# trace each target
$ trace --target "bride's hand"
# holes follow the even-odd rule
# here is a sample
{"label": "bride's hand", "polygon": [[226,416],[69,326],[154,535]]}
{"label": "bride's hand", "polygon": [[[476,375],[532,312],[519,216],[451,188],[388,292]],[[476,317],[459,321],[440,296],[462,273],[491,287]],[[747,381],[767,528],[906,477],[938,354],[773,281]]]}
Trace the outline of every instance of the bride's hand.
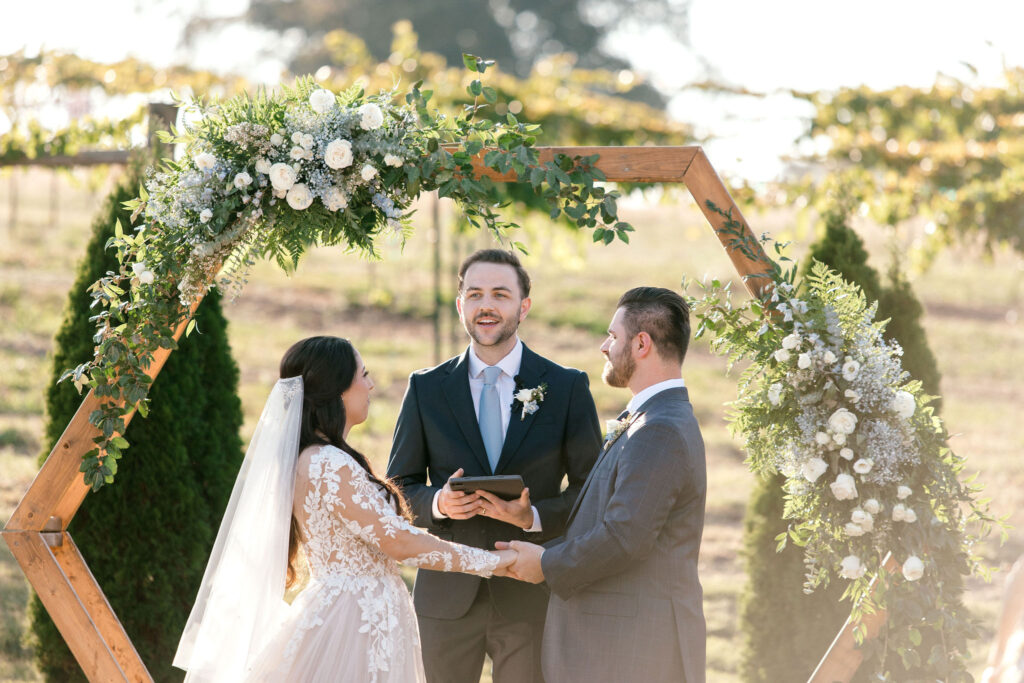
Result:
{"label": "bride's hand", "polygon": [[508,549],[492,551],[498,556],[499,560],[498,564],[494,571],[495,576],[505,577],[509,576],[508,568],[518,559],[518,553],[514,550]]}

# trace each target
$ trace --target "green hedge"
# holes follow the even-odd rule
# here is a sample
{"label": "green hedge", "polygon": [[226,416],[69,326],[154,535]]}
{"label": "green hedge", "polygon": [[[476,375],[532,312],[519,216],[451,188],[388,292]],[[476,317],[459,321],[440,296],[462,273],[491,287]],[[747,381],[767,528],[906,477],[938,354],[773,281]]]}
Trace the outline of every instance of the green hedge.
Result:
{"label": "green hedge", "polygon": [[[776,537],[788,527],[783,519],[784,497],[781,474],[767,479],[759,479],[752,492],[746,515],[743,554],[748,581],[740,601],[740,629],[743,635],[742,679],[751,683],[770,683],[807,680],[849,614],[851,604],[839,601],[845,587],[841,581],[818,589],[810,595],[803,593],[804,569],[802,548],[790,544],[780,553],[776,553]],[[834,209],[824,212],[825,234],[812,247],[804,267],[808,269],[814,260],[821,261],[861,287],[868,299],[879,302],[877,320],[890,319],[884,336],[897,340],[904,349],[903,364],[914,378],[922,381],[925,392],[938,395],[940,376],[920,321],[923,309],[896,264],[890,271],[885,285],[881,285],[879,275],[868,263],[868,254],[861,239],[848,225],[848,207],[837,201]]]}
{"label": "green hedge", "polygon": [[[181,681],[183,673],[170,667],[174,651],[188,615],[243,454],[239,431],[242,421],[241,403],[237,396],[238,370],[232,357],[218,295],[211,292],[197,311],[197,327],[171,356],[151,389],[152,406],[148,418],[135,417],[126,432],[131,448],[120,461],[116,483],[89,494],[68,529],[155,681]],[[118,219],[125,228],[131,223],[122,203],[136,197],[142,177],[141,166],[132,168],[106,201],[93,223],[93,234],[70,294],[64,320],[56,336],[52,382],[48,390],[44,459],[76,411],[82,398],[70,383],[55,384],[62,371],[92,357],[94,330],[87,287],[105,272],[116,268],[116,257],[103,249]],[[85,681],[83,674],[37,596],[33,595],[30,603],[31,633],[37,664],[48,681]]]}

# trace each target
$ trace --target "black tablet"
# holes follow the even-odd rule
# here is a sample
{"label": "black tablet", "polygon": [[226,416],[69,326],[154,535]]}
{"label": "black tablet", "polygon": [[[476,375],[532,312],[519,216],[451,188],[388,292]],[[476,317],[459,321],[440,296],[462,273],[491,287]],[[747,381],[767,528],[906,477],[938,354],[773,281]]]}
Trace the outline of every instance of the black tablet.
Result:
{"label": "black tablet", "polygon": [[453,491],[471,492],[483,489],[492,493],[505,500],[512,500],[518,498],[522,493],[524,486],[523,478],[518,475],[504,475],[469,477],[454,478],[449,481],[450,486]]}

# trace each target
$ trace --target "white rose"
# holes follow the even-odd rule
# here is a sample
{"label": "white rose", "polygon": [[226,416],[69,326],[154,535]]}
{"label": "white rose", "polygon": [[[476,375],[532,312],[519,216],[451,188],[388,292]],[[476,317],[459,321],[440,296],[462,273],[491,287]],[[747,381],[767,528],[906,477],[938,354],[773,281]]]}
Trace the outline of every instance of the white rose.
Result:
{"label": "white rose", "polygon": [[851,389],[847,389],[844,393],[845,397],[850,400],[850,402],[855,404],[860,401],[860,396],[859,392]]}
{"label": "white rose", "polygon": [[844,364],[842,368],[842,374],[844,379],[851,381],[856,378],[861,366],[859,362],[850,358]]}
{"label": "white rose", "polygon": [[893,507],[892,516],[893,521],[900,521],[910,523],[916,522],[917,518],[916,513],[911,509],[902,504],[897,504]]}
{"label": "white rose", "polygon": [[798,368],[802,369],[806,369],[810,367],[812,363],[811,358],[809,353],[800,353],[798,360]]}
{"label": "white rose", "polygon": [[620,428],[620,421],[613,419],[607,419],[606,422],[606,428],[605,433],[606,435],[613,434]]}
{"label": "white rose", "polygon": [[399,167],[403,166],[404,162],[403,158],[399,156],[391,154],[385,154],[384,161],[385,165],[393,167]]}
{"label": "white rose", "polygon": [[364,181],[368,181],[377,175],[377,169],[369,164],[367,164],[362,167],[360,174]]}
{"label": "white rose", "polygon": [[861,525],[871,517],[864,509],[857,508],[852,511],[851,516],[851,521],[856,524]]}
{"label": "white rose", "polygon": [[784,349],[778,349],[774,354],[776,361],[781,362],[787,362],[790,358],[790,354],[788,350]]}
{"label": "white rose", "polygon": [[530,401],[532,397],[532,390],[523,388],[514,395],[514,399],[522,403],[525,403]]}
{"label": "white rose", "polygon": [[336,170],[350,166],[353,161],[352,145],[349,140],[335,139],[330,142],[325,149],[324,156],[325,162],[328,167]]}
{"label": "white rose", "polygon": [[841,563],[840,576],[847,579],[857,579],[862,577],[866,572],[866,568],[858,557],[853,555],[849,555],[843,559]]}
{"label": "white rose", "polygon": [[903,521],[907,523],[915,523],[917,520],[917,516],[915,511],[911,508],[907,507],[903,514]]}
{"label": "white rose", "polygon": [[767,396],[771,404],[776,406],[780,404],[780,401],[782,389],[782,385],[779,383],[774,383],[769,387]]}
{"label": "white rose", "polygon": [[276,163],[271,166],[269,174],[271,182],[275,190],[282,190],[287,191],[295,184],[296,176],[294,169],[286,163]]}
{"label": "white rose", "polygon": [[839,453],[840,456],[847,460],[853,460],[854,456],[854,452],[850,448],[842,448]]}
{"label": "white rose", "polygon": [[336,186],[332,186],[328,190],[323,198],[324,205],[331,211],[338,211],[344,209],[348,206],[348,202],[347,198],[342,190]]}
{"label": "white rose", "polygon": [[365,130],[372,130],[380,127],[383,122],[383,112],[377,104],[372,103],[368,103],[361,106],[358,111],[361,117],[360,125]]}
{"label": "white rose", "polygon": [[255,166],[255,170],[259,173],[266,174],[270,174],[271,164],[266,158],[261,157],[256,159]]}
{"label": "white rose", "polygon": [[823,474],[827,471],[828,467],[827,463],[822,458],[814,457],[802,464],[801,472],[804,478],[813,483]]}
{"label": "white rose", "polygon": [[800,335],[794,332],[790,334],[783,338],[782,343],[782,347],[785,349],[791,350],[796,348],[800,345],[801,341]]}
{"label": "white rose", "polygon": [[213,216],[213,211],[209,209],[205,209],[200,212],[200,221],[205,224],[211,220]]}
{"label": "white rose", "polygon": [[832,436],[833,441],[838,445],[844,445],[847,438],[845,434],[841,433],[837,433]]}
{"label": "white rose", "polygon": [[924,571],[924,564],[917,556],[911,555],[904,563],[902,567],[902,572],[905,578],[909,581],[916,581],[923,577]]}
{"label": "white rose", "polygon": [[870,472],[873,466],[873,459],[861,458],[856,461],[853,466],[854,471],[859,474],[866,474]]}
{"label": "white rose", "polygon": [[216,159],[213,154],[204,152],[197,155],[194,159],[195,164],[198,169],[205,170],[212,169],[216,163]]}
{"label": "white rose", "polygon": [[903,500],[907,498],[912,494],[912,490],[908,487],[904,485],[900,485],[897,489],[897,499]]}
{"label": "white rose", "polygon": [[916,403],[913,395],[906,391],[898,391],[890,404],[890,409],[904,419],[908,419],[913,416],[916,409]]}
{"label": "white rose", "polygon": [[823,359],[825,363],[830,365],[836,362],[837,358],[834,353],[830,350],[826,350],[823,355]]}
{"label": "white rose", "polygon": [[829,444],[831,441],[831,437],[825,432],[820,431],[815,434],[815,439],[818,444],[823,446]]}
{"label": "white rose", "polygon": [[336,99],[333,93],[325,89],[320,88],[309,95],[309,102],[312,109],[316,112],[322,114],[327,112],[334,108],[336,103]]}
{"label": "white rose", "polygon": [[290,151],[290,158],[294,160],[300,160],[305,158],[306,154],[306,150],[299,146],[293,146]]}
{"label": "white rose", "polygon": [[243,172],[236,174],[233,181],[234,186],[239,189],[243,189],[248,186],[252,183],[252,179],[249,173],[243,171]]}
{"label": "white rose", "polygon": [[314,139],[311,134],[303,133],[300,137],[299,143],[303,148],[307,150],[311,149],[314,143]]}
{"label": "white rose", "polygon": [[838,475],[830,487],[834,495],[837,500],[849,500],[858,497],[855,481],[851,475],[843,473]]}
{"label": "white rose", "polygon": [[147,265],[144,261],[133,264],[132,268],[135,275],[142,284],[152,284],[155,280],[154,273],[148,269]]}
{"label": "white rose", "polygon": [[863,505],[864,509],[869,513],[873,515],[878,514],[881,510],[881,505],[877,499],[871,498],[866,501]]}
{"label": "white rose", "polygon": [[279,146],[285,141],[282,135],[278,133],[275,133],[271,135],[270,141],[273,146]]}
{"label": "white rose", "polygon": [[865,530],[859,525],[853,522],[845,523],[845,530],[848,536],[853,537],[857,537],[861,536],[865,534]]}
{"label": "white rose", "polygon": [[870,532],[874,530],[873,519],[874,519],[872,515],[866,512],[864,513],[865,517],[862,521],[858,523],[865,532]]}
{"label": "white rose", "polygon": [[833,413],[829,418],[828,423],[830,429],[835,433],[839,433],[848,435],[853,433],[856,427],[858,420],[857,416],[845,408],[840,408]]}
{"label": "white rose", "polygon": [[287,190],[281,189],[276,189],[275,187],[272,191],[274,197],[279,198],[284,198],[287,194]]}
{"label": "white rose", "polygon": [[302,139],[302,135],[303,135],[301,131],[294,131],[290,137],[291,142],[295,145],[300,145]]}
{"label": "white rose", "polygon": [[313,195],[305,184],[301,183],[295,183],[288,191],[286,197],[287,202],[294,210],[303,210],[309,207],[313,200]]}

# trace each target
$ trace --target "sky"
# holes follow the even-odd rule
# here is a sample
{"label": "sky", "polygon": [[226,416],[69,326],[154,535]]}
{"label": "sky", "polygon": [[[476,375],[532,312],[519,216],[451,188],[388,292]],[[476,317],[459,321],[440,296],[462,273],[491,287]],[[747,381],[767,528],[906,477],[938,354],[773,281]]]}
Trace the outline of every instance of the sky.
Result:
{"label": "sky", "polygon": [[[716,169],[757,182],[772,179],[783,170],[782,156],[797,151],[793,144],[803,131],[811,108],[786,94],[787,89],[812,90],[864,85],[879,89],[900,85],[927,87],[941,74],[990,85],[999,84],[1003,66],[1024,66],[1024,0],[872,0],[853,3],[830,0],[691,0],[690,47],[683,47],[661,28],[615,34],[609,41],[608,49],[631,60],[636,71],[670,96],[670,115],[696,125],[699,133],[716,136],[705,148]],[[161,65],[185,61],[197,66],[224,71],[241,71],[254,81],[277,81],[284,58],[252,59],[256,48],[271,39],[256,29],[236,27],[187,51],[180,44],[181,29],[189,16],[200,8],[211,14],[230,15],[243,11],[248,0],[164,0],[160,2],[102,0],[103,12],[96,3],[65,0],[38,0],[28,3],[7,1],[0,26],[0,54],[41,48],[69,50],[94,60],[113,61],[130,55]],[[695,54],[701,55],[723,81],[770,95],[764,98],[716,96],[684,90],[684,86],[704,77]],[[289,44],[287,39],[278,42],[283,53]]]}

